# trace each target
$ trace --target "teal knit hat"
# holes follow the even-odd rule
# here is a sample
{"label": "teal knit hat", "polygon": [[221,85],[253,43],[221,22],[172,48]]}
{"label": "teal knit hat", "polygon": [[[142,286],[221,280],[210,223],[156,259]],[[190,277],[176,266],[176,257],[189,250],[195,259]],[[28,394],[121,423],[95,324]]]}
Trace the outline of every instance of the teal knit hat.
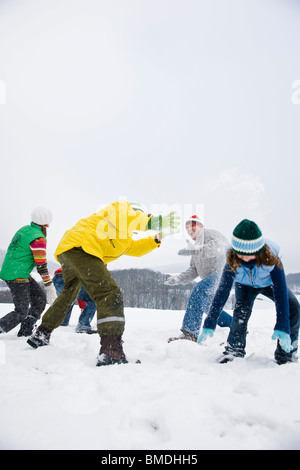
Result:
{"label": "teal knit hat", "polygon": [[244,219],[236,226],[233,232],[232,239],[232,250],[236,253],[242,255],[256,255],[263,251],[265,247],[265,242],[261,231],[255,222],[248,220],[249,219]]}

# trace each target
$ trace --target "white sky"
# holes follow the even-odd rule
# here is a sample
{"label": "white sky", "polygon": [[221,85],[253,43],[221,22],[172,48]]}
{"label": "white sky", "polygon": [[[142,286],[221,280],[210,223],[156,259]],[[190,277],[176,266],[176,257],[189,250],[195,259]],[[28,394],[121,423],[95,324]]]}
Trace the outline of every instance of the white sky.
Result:
{"label": "white sky", "polygon": [[[235,225],[245,217],[257,221],[266,237],[280,244],[286,272],[300,272],[299,241],[300,237],[299,196],[300,103],[296,105],[294,82],[300,79],[300,1],[292,0],[0,0],[0,93],[1,217],[0,248],[6,249],[14,232],[29,221],[31,210],[39,204],[52,208],[54,219],[48,237],[50,259],[63,233],[81,218],[90,215],[106,202],[112,202],[125,195],[129,201],[140,201],[150,209],[155,205],[177,205],[182,208],[204,206],[205,227],[221,230],[229,239]],[[164,241],[164,247],[137,262],[140,267],[178,262],[177,250],[185,244],[184,233],[180,240]],[[125,256],[122,261],[115,262],[114,268],[137,265]]]}

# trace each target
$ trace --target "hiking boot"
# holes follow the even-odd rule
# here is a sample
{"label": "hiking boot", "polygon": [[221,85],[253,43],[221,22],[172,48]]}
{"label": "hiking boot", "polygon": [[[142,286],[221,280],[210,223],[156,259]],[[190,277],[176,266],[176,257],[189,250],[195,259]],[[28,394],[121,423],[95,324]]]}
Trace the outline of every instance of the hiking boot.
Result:
{"label": "hiking boot", "polygon": [[33,331],[35,325],[37,321],[37,318],[33,317],[29,315],[29,316],[26,317],[21,323],[20,329],[17,334],[18,337],[27,337],[31,335]]}
{"label": "hiking boot", "polygon": [[224,363],[232,362],[234,360],[235,356],[232,354],[231,354],[224,352],[222,355],[217,361],[218,362],[221,364],[226,364]]}
{"label": "hiking boot", "polygon": [[48,329],[41,325],[40,325],[27,341],[28,344],[35,349],[39,347],[48,345],[49,344],[50,338],[52,331]]}
{"label": "hiking boot", "polygon": [[124,364],[128,363],[126,357],[122,359],[115,359],[106,355],[107,354],[101,353],[103,354],[99,354],[97,358],[97,362],[96,366],[98,367],[108,365],[120,364]]}
{"label": "hiking boot", "polygon": [[122,344],[123,344],[121,335],[105,335],[100,338],[101,345],[99,354],[97,358],[97,362],[96,366],[110,365],[115,364],[124,364],[128,362],[124,353]]}
{"label": "hiking boot", "polygon": [[182,340],[187,340],[195,342],[197,342],[198,337],[186,331],[183,331],[182,334],[177,337],[171,337],[168,339],[168,343],[173,342],[171,341]]}

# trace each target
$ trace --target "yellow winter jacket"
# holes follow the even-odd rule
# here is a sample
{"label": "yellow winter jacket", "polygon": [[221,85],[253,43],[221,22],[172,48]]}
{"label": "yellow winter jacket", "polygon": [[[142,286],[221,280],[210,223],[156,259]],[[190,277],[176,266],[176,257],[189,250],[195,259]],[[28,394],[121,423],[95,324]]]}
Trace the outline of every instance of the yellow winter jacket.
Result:
{"label": "yellow winter jacket", "polygon": [[105,264],[117,259],[124,254],[132,256],[141,256],[150,252],[160,246],[160,242],[156,242],[153,236],[138,240],[133,240],[132,235],[134,231],[146,231],[148,222],[151,217],[143,212],[133,210],[128,202],[120,200],[106,207],[86,218],[79,220],[74,227],[65,232],[54,254],[56,258],[61,254],[75,247],[80,247],[86,252],[101,259]]}

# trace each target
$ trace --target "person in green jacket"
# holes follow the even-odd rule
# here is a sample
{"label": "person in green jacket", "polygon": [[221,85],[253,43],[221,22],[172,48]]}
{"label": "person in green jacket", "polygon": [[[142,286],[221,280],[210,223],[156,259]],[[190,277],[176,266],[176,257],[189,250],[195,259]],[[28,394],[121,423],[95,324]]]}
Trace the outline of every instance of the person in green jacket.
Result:
{"label": "person in green jacket", "polygon": [[[0,333],[5,333],[10,331],[21,323],[21,326],[17,336],[30,336],[33,330],[35,324],[40,317],[47,303],[52,304],[57,296],[47,267],[46,248],[47,240],[46,242],[47,229],[52,219],[52,215],[51,211],[43,207],[38,207],[31,213],[31,224],[21,228],[15,233],[7,250],[0,273],[0,278],[4,280],[10,289],[15,309],[0,319]],[[43,280],[44,286],[44,290],[36,280],[31,277],[31,273],[35,267]]]}

